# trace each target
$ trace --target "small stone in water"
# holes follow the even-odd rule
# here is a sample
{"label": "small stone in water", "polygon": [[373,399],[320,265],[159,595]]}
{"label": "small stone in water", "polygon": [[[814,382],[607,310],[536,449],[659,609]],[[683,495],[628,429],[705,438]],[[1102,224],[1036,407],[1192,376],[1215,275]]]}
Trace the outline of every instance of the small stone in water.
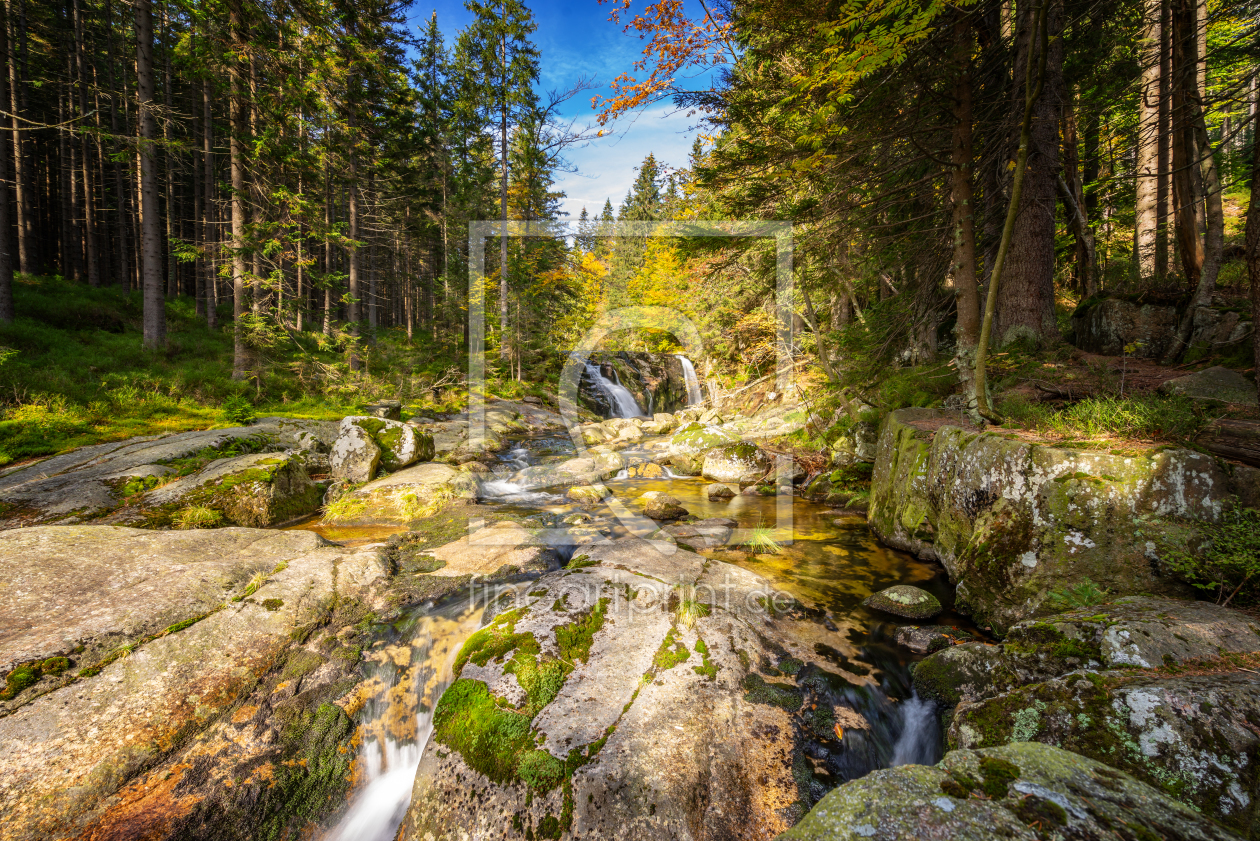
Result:
{"label": "small stone in water", "polygon": [[939,601],[929,593],[919,588],[909,585],[895,585],[870,596],[863,602],[865,606],[905,618],[916,619],[924,619],[932,617],[942,612],[943,608]]}

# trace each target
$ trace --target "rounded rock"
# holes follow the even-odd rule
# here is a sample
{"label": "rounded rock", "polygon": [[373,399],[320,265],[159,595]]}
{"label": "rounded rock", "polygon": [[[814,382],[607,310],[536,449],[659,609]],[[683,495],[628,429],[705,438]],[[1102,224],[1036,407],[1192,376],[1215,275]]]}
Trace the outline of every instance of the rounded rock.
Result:
{"label": "rounded rock", "polygon": [[865,606],[908,619],[925,619],[933,617],[942,612],[943,608],[938,599],[922,589],[909,585],[894,585],[870,596],[863,602]]}

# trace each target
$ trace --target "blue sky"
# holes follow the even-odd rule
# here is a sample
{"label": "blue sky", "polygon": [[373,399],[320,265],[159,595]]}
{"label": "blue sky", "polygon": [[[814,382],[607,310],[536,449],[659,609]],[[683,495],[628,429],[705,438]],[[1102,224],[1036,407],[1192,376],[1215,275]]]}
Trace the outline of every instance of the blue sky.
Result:
{"label": "blue sky", "polygon": [[[595,113],[590,106],[590,94],[609,92],[608,83],[618,74],[631,71],[644,45],[636,37],[623,34],[621,26],[608,21],[609,7],[594,0],[536,0],[528,3],[539,27],[532,37],[541,54],[540,91],[569,88],[581,75],[594,75],[600,88],[573,100],[566,115],[595,126]],[[597,139],[585,148],[573,149],[568,156],[578,172],[560,175],[558,186],[567,195],[562,207],[575,220],[584,205],[596,216],[608,197],[617,208],[635,178],[635,168],[650,151],[667,167],[685,168],[694,138],[697,119],[663,104],[617,122],[610,136]],[[418,0],[409,12],[413,28],[424,25],[435,10],[448,47],[452,46],[456,33],[472,20],[461,0]],[[636,2],[634,8],[642,8],[642,2]]]}

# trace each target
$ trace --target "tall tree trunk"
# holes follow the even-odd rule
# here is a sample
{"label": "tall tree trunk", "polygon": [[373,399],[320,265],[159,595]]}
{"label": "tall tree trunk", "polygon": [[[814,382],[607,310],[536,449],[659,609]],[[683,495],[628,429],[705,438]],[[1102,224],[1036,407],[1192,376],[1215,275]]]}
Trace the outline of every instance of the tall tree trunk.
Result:
{"label": "tall tree trunk", "polygon": [[151,349],[163,348],[166,342],[165,307],[161,270],[161,237],[155,149],[157,138],[157,129],[154,111],[153,29],[151,0],[133,0],[137,51],[137,75],[140,175],[140,203],[142,232],[143,298],[144,303],[143,328],[145,346]]}
{"label": "tall tree trunk", "polygon": [[[31,189],[30,177],[31,163],[27,157],[27,138],[20,117],[23,111],[21,97],[22,83],[13,39],[9,38],[6,29],[6,58],[8,65],[9,95],[6,99],[11,117],[10,121],[13,146],[14,176],[16,216],[18,240],[18,268],[23,273],[36,273],[32,224]],[[12,0],[4,0],[7,27],[12,19]]]}
{"label": "tall tree trunk", "polygon": [[[234,353],[232,378],[243,379],[250,375],[251,357],[246,339],[245,324],[248,309],[246,279],[245,244],[245,158],[244,141],[247,130],[242,91],[240,60],[236,58],[230,69],[230,151],[232,266]],[[230,3],[231,35],[233,44],[238,47],[242,44],[244,28],[240,0]]]}
{"label": "tall tree trunk", "polygon": [[[1044,73],[1040,73],[1039,95],[1033,103],[1027,167],[999,298],[994,331],[1000,347],[1022,335],[1040,341],[1059,341],[1054,309],[1055,297],[1053,288],[1056,183],[1059,164],[1059,126],[1064,47],[1062,42],[1063,0],[1039,0],[1045,4],[1045,25],[1048,38]],[[1025,79],[1036,77],[1028,72],[1029,62],[1042,60],[1034,30],[1040,7],[1027,3],[1017,5],[1017,50],[1014,76],[1017,80],[1013,113],[1023,113],[1025,103]]]}
{"label": "tall tree trunk", "polygon": [[1142,30],[1139,52],[1141,72],[1136,143],[1135,262],[1138,280],[1144,286],[1152,285],[1157,275],[1156,244],[1158,221],[1159,130],[1160,48],[1162,42],[1161,25],[1162,0],[1144,0]]}
{"label": "tall tree trunk", "polygon": [[986,420],[997,420],[996,414],[989,403],[987,385],[987,356],[1003,280],[1004,265],[1013,243],[1018,218],[1021,212],[1024,186],[1027,177],[1034,139],[1035,119],[1047,80],[1049,63],[1054,49],[1050,36],[1050,17],[1053,12],[1053,0],[1042,0],[1031,12],[1031,20],[1027,21],[1026,47],[1022,73],[1023,108],[1013,172],[1011,195],[989,284],[976,354],[974,385],[975,389],[975,413]]}
{"label": "tall tree trunk", "polygon": [[[1245,243],[1246,261],[1250,285],[1251,306],[1253,315],[1253,373],[1260,380],[1260,330],[1256,326],[1260,321],[1260,142],[1254,142],[1252,148],[1250,198],[1246,220]],[[1254,122],[1259,108],[1253,108],[1252,114],[1253,126],[1253,138],[1260,141],[1260,131],[1255,131]],[[1253,103],[1260,106],[1260,94]]]}
{"label": "tall tree trunk", "polygon": [[118,103],[123,94],[118,84],[114,51],[112,4],[105,0],[105,18],[108,23],[107,58],[110,69],[110,116],[112,137],[111,147],[113,161],[112,166],[115,197],[114,217],[118,264],[118,282],[129,292],[131,274],[130,241],[128,235],[128,222],[127,187],[123,172],[121,142],[122,130],[120,124]]}
{"label": "tall tree trunk", "polygon": [[[965,12],[957,11],[954,26],[954,41],[953,133],[951,169],[952,226],[954,241],[953,270],[957,311],[957,344],[960,356],[967,350],[973,349],[979,340],[980,319],[974,219],[971,56],[973,42],[971,24]],[[959,364],[958,371],[970,370],[971,366]]]}
{"label": "tall tree trunk", "polygon": [[[171,143],[171,127],[172,121],[169,117],[163,121],[163,137],[164,141],[163,160],[165,203],[165,246],[162,252],[165,263],[166,293],[167,298],[174,298],[178,293],[177,261],[174,254],[176,207],[174,189],[176,178],[176,166]],[[173,115],[173,80],[171,62],[169,0],[162,3],[162,34],[164,69],[164,95],[166,114]]]}
{"label": "tall tree trunk", "polygon": [[[79,131],[82,172],[84,221],[83,225],[87,280],[91,286],[98,288],[101,284],[100,259],[97,246],[93,180],[89,163],[91,159],[89,132]],[[75,46],[76,73],[78,82],[79,116],[86,119],[87,112],[87,92],[88,82],[85,67],[85,28],[81,0],[74,0]]]}
{"label": "tall tree trunk", "polygon": [[211,91],[211,84],[208,76],[203,82],[202,94],[203,104],[203,208],[203,247],[205,251],[204,269],[206,273],[205,286],[205,315],[208,327],[212,330],[217,329],[217,262],[213,254],[218,241],[217,226],[213,223],[216,217],[214,165],[214,134]]}
{"label": "tall tree trunk", "polygon": [[[348,267],[347,274],[348,291],[347,314],[351,335],[357,339],[360,335],[361,321],[360,259],[358,243],[360,221],[359,216],[358,169],[357,151],[354,145],[357,138],[356,123],[353,111],[347,121],[349,132],[350,151],[349,156],[349,177],[347,203],[347,232],[350,242],[347,252]],[[350,363],[351,370],[360,370],[363,366],[357,341],[352,344]]]}
{"label": "tall tree trunk", "polygon": [[508,211],[507,201],[508,169],[507,127],[508,121],[508,65],[506,39],[506,33],[502,37],[502,76],[500,120],[501,177],[500,198],[501,211],[500,216],[501,225],[500,238],[500,287],[499,292],[500,314],[500,359],[508,360],[510,353],[508,312],[508,235],[507,231]]}
{"label": "tall tree trunk", "polygon": [[1172,212],[1170,123],[1171,71],[1171,47],[1170,0],[1160,0],[1160,52],[1158,130],[1157,187],[1156,282],[1162,285],[1172,271],[1173,250],[1171,246]]}
{"label": "tall tree trunk", "polygon": [[1057,185],[1067,213],[1069,226],[1073,233],[1076,243],[1076,273],[1079,289],[1084,299],[1096,295],[1098,290],[1095,237],[1086,217],[1084,192],[1078,162],[1077,122],[1075,109],[1070,103],[1064,102],[1063,141],[1064,159],[1062,172]]}
{"label": "tall tree trunk", "polygon": [[[9,192],[8,188],[10,145],[0,141],[0,323],[11,323],[15,316],[13,293],[13,264],[10,246]],[[8,32],[9,19],[8,14],[9,3],[5,2],[0,8],[0,55],[6,63],[11,63],[13,59]],[[11,66],[5,68],[5,72],[0,74],[0,103],[9,104],[8,83],[11,77]]]}
{"label": "tall tree trunk", "polygon": [[1199,153],[1196,134],[1197,41],[1196,0],[1173,0],[1171,19],[1173,29],[1172,58],[1172,109],[1174,192],[1177,216],[1177,238],[1187,285],[1194,290],[1194,298],[1180,320],[1176,337],[1165,357],[1165,363],[1175,362],[1183,353],[1193,325],[1193,316],[1202,286],[1205,254],[1199,235],[1198,209],[1200,196],[1196,186]]}

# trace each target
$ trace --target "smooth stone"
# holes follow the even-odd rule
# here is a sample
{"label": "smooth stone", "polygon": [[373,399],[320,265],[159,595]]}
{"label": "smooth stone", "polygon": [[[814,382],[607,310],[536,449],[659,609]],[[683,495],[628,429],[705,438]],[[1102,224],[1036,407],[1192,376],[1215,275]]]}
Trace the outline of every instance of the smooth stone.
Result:
{"label": "smooth stone", "polygon": [[865,606],[905,618],[916,619],[930,618],[942,612],[943,608],[938,599],[926,591],[911,585],[894,585],[870,596],[863,602]]}

